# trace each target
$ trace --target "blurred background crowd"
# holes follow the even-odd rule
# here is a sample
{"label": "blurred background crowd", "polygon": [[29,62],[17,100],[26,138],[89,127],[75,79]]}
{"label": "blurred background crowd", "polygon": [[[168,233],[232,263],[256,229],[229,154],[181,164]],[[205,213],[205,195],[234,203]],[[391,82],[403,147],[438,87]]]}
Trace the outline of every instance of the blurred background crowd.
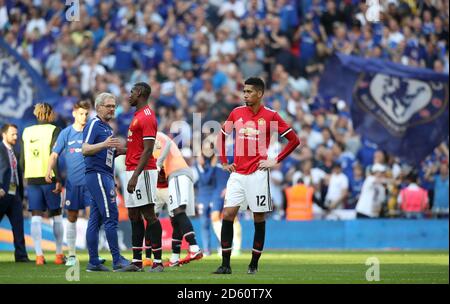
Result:
{"label": "blurred background crowd", "polygon": [[[428,68],[440,73],[449,73],[449,2],[445,0],[380,0],[382,6],[381,23],[371,23],[366,20],[367,1],[353,0],[227,0],[209,0],[187,1],[161,0],[79,1],[78,21],[68,22],[65,1],[35,0],[0,0],[0,35],[30,63],[47,81],[55,92],[71,101],[93,100],[97,93],[107,91],[119,97],[119,103],[114,124],[118,135],[125,137],[133,115],[127,100],[132,84],[139,81],[148,82],[152,88],[152,104],[158,116],[159,130],[173,137],[180,136],[184,146],[183,152],[191,165],[214,166],[218,160],[207,156],[195,157],[191,151],[193,113],[200,113],[203,121],[224,121],[232,109],[242,103],[241,91],[244,80],[251,76],[261,76],[266,82],[265,102],[291,124],[300,137],[302,145],[271,174],[272,194],[276,210],[272,215],[274,219],[284,219],[286,205],[285,188],[301,183],[314,188],[314,213],[316,218],[333,218],[332,210],[355,210],[366,177],[381,173],[383,197],[379,212],[369,217],[397,217],[407,214],[401,207],[401,189],[417,186],[426,190],[427,199],[419,213],[425,217],[448,216],[448,139],[418,165],[412,166],[402,162],[354,131],[347,103],[337,98],[325,103],[318,93],[318,84],[328,57],[335,52],[373,58],[380,58],[407,65]],[[58,124],[63,128],[73,120],[70,116],[59,115]],[[170,130],[176,120],[188,122],[176,130]],[[271,154],[276,155],[280,144],[273,144]],[[214,179],[224,177],[215,174],[209,183],[222,183]]]}

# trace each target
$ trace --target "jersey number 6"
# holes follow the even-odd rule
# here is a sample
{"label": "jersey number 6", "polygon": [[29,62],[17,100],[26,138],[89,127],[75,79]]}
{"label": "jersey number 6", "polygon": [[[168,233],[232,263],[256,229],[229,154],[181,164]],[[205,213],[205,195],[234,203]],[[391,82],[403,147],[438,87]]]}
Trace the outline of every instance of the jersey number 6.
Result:
{"label": "jersey number 6", "polygon": [[138,200],[141,200],[142,199],[141,190],[137,189],[139,190],[136,190],[136,196]]}

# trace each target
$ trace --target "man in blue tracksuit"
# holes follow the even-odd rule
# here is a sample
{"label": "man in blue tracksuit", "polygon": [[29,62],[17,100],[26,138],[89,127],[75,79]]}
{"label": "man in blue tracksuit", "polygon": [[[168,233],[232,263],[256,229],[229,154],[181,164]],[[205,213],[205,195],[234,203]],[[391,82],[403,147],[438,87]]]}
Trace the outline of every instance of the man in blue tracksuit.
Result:
{"label": "man in blue tracksuit", "polygon": [[[213,229],[216,236],[220,244],[221,231],[222,225],[222,210],[223,212],[225,194],[228,180],[230,176],[230,173],[223,169],[221,164],[217,163],[215,167],[215,171],[214,174],[216,182],[215,183],[215,189],[213,195],[213,200],[212,205],[210,211],[210,218]],[[233,255],[240,255],[241,250],[242,238],[242,231],[238,216],[237,216],[233,224]],[[229,159],[230,163],[233,161]]]}
{"label": "man in blue tracksuit", "polygon": [[100,226],[104,223],[104,228],[109,246],[113,259],[113,271],[135,271],[139,270],[136,266],[132,264],[120,254],[118,243],[117,229],[118,223],[118,210],[116,202],[116,197],[114,177],[114,158],[118,155],[126,153],[126,149],[123,148],[118,138],[113,138],[113,131],[108,123],[114,116],[116,105],[116,101],[114,95],[107,93],[100,93],[95,100],[95,108],[98,115],[89,121],[83,131],[83,137],[82,152],[85,157],[86,173],[86,184],[93,198],[86,236],[89,255],[89,262],[87,267],[87,271],[110,271],[99,261],[98,252],[98,239]]}
{"label": "man in blue tracksuit", "polygon": [[197,195],[197,200],[201,223],[201,231],[204,251],[205,255],[209,255],[211,251],[210,238],[210,228],[211,224],[210,215],[214,199],[214,193],[216,186],[215,171],[215,167],[217,160],[215,155],[211,158],[200,156],[195,166],[198,176],[197,186],[198,190]]}

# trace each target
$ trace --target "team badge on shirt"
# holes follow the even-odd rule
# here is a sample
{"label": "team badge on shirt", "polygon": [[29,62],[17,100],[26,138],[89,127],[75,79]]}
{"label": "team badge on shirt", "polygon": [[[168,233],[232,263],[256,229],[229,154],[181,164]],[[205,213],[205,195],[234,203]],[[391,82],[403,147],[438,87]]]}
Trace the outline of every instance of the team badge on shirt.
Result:
{"label": "team badge on shirt", "polygon": [[265,125],[266,122],[264,118],[259,118],[258,121],[258,125]]}

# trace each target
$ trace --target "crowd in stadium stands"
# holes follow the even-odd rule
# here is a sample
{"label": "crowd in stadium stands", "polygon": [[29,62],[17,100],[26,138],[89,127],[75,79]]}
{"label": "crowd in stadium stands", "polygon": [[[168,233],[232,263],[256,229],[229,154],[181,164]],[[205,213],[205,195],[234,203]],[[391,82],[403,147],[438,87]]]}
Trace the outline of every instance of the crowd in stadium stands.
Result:
{"label": "crowd in stadium stands", "polygon": [[[272,217],[283,220],[286,202],[283,189],[302,182],[314,188],[314,206],[318,217],[330,218],[333,210],[355,209],[365,180],[373,174],[383,173],[383,182],[379,186],[386,194],[380,210],[375,214],[357,213],[371,217],[394,217],[415,215],[429,217],[448,216],[448,139],[418,166],[413,168],[353,131],[348,107],[343,100],[333,99],[330,105],[318,98],[318,83],[327,58],[334,52],[389,60],[406,65],[424,67],[440,73],[449,73],[449,2],[445,0],[381,0],[383,10],[379,24],[366,21],[367,1],[351,0],[228,0],[209,0],[187,1],[163,0],[79,1],[79,15],[73,14],[79,21],[67,22],[66,7],[63,1],[37,0],[0,0],[0,32],[2,37],[25,58],[48,82],[53,89],[64,97],[92,101],[97,93],[107,91],[119,97],[121,101],[116,113],[115,127],[119,135],[125,136],[133,114],[126,98],[132,84],[141,81],[151,84],[153,105],[158,116],[160,130],[173,136],[181,136],[185,142],[192,142],[193,113],[201,113],[203,122],[211,120],[223,122],[232,108],[241,104],[242,83],[248,76],[261,76],[266,82],[265,102],[294,127],[303,144],[271,174],[273,202],[277,208]],[[419,210],[409,206],[405,190],[418,187],[425,189],[428,196]],[[173,121],[187,121],[176,133],[169,133]],[[192,165],[197,161],[189,149],[182,149]],[[68,123],[72,118],[60,118],[60,124]],[[384,165],[383,169],[372,170],[376,164]]]}

